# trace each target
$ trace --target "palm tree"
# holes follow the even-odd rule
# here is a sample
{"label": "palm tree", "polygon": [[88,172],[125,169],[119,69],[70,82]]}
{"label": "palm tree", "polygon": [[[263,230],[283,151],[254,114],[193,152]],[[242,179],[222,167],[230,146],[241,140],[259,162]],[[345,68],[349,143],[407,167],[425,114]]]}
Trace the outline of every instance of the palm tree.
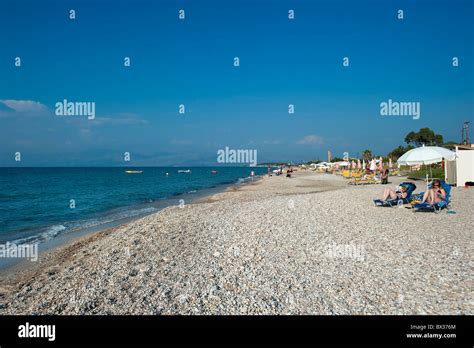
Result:
{"label": "palm tree", "polygon": [[373,155],[371,151],[367,149],[368,150],[364,150],[362,154],[363,158],[366,162],[369,162],[373,157]]}

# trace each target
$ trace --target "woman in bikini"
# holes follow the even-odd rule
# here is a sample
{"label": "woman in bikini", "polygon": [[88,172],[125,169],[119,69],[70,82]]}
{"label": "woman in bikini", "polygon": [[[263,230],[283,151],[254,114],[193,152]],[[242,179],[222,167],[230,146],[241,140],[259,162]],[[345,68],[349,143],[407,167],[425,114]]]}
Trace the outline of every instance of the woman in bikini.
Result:
{"label": "woman in bikini", "polygon": [[433,205],[446,199],[446,192],[441,185],[441,184],[440,180],[436,179],[434,180],[433,180],[431,188],[426,191],[423,197],[423,199],[421,203],[427,202],[431,205]]}
{"label": "woman in bikini", "polygon": [[382,200],[384,201],[388,199],[389,198],[393,200],[394,199],[403,199],[407,197],[407,188],[403,186],[401,186],[400,189],[400,191],[395,191],[391,188],[385,188]]}

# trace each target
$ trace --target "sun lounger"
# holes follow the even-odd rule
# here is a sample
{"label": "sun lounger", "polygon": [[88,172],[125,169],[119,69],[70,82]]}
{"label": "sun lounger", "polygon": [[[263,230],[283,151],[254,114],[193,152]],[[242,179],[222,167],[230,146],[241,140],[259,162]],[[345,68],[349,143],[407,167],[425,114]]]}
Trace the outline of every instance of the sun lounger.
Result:
{"label": "sun lounger", "polygon": [[416,187],[415,183],[409,182],[403,182],[398,186],[402,186],[406,188],[406,191],[407,195],[405,198],[401,198],[385,200],[379,200],[381,199],[374,200],[374,204],[377,206],[384,207],[391,207],[406,204],[410,204],[413,199],[413,192],[415,191]]}
{"label": "sun lounger", "polygon": [[375,184],[379,184],[381,183],[381,179],[373,174],[369,175],[365,175],[359,178],[355,178],[349,182],[349,184],[354,185],[360,185]]}
{"label": "sun lounger", "polygon": [[[445,181],[441,181],[441,185],[445,191],[446,195],[445,199],[431,206],[428,202],[420,203],[415,202],[412,206],[414,212],[433,212],[438,213],[445,208],[448,208],[451,202],[450,200],[451,186],[446,183]],[[417,195],[417,200],[421,200],[424,194],[424,192]],[[431,184],[429,187],[431,188]]]}
{"label": "sun lounger", "polygon": [[389,173],[390,176],[399,176],[397,175],[401,172],[400,171],[398,168],[397,170],[393,170],[395,171]]}

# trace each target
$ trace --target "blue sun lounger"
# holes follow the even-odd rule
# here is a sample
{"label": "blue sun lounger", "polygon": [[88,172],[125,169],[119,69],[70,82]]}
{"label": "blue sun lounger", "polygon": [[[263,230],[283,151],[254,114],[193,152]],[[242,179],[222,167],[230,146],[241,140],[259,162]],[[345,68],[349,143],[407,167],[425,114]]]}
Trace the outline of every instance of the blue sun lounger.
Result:
{"label": "blue sun lounger", "polygon": [[[423,203],[417,203],[413,205],[413,211],[416,212],[433,212],[437,213],[444,209],[448,207],[451,202],[450,200],[451,186],[449,185],[444,181],[440,181],[441,185],[445,191],[446,192],[446,196],[444,200],[437,203],[433,205],[431,205],[427,202]],[[421,200],[423,198],[424,192],[423,192],[418,195]],[[428,187],[431,188],[431,185]]]}
{"label": "blue sun lounger", "polygon": [[381,199],[374,200],[374,204],[377,206],[384,207],[391,207],[405,204],[409,204],[412,200],[412,195],[416,188],[415,184],[411,182],[403,182],[398,186],[402,186],[406,188],[406,191],[407,195],[405,198],[401,198],[385,200],[379,200]]}

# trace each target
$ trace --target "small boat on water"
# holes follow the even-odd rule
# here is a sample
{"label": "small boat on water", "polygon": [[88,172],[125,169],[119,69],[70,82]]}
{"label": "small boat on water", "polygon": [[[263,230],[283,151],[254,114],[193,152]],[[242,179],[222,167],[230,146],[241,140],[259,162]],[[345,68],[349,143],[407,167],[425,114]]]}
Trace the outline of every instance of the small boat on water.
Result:
{"label": "small boat on water", "polygon": [[128,174],[140,174],[144,172],[141,170],[126,170],[125,173]]}
{"label": "small boat on water", "polygon": [[189,169],[185,170],[178,170],[178,173],[191,173],[191,170]]}
{"label": "small boat on water", "polygon": [[216,170],[211,170],[212,175],[213,174],[217,174],[219,172]]}

